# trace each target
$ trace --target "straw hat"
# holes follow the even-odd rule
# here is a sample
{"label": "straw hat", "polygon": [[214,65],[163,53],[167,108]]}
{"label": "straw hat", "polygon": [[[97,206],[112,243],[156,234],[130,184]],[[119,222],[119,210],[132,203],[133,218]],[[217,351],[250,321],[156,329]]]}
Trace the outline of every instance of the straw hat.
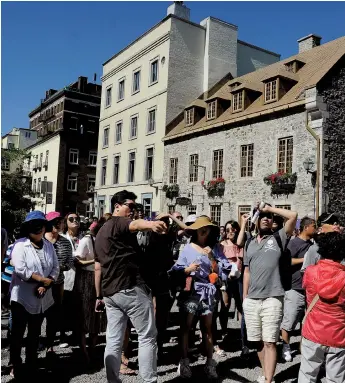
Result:
{"label": "straw hat", "polygon": [[208,226],[212,226],[218,228],[218,226],[211,222],[211,221],[208,217],[204,217],[204,216],[196,219],[196,220],[193,224],[189,226],[187,230],[197,230],[204,227]]}

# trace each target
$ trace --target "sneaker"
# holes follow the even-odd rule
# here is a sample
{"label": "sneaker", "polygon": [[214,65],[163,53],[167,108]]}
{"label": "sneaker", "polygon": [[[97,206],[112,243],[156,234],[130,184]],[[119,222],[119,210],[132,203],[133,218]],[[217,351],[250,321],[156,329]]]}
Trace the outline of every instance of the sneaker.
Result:
{"label": "sneaker", "polygon": [[265,383],[265,376],[261,376],[255,381],[258,383]]}
{"label": "sneaker", "polygon": [[215,360],[211,359],[212,360],[208,361],[207,362],[204,369],[207,377],[209,379],[218,379],[218,375],[216,371],[216,368],[217,364]]}
{"label": "sneaker", "polygon": [[188,379],[192,377],[192,372],[189,363],[189,359],[187,358],[185,359],[181,359],[180,363],[179,364],[177,372],[178,376],[179,376],[184,379]]}
{"label": "sneaker", "polygon": [[70,345],[67,343],[62,343],[58,346],[61,348],[66,348]]}
{"label": "sneaker", "polygon": [[288,344],[284,344],[283,346],[283,350],[282,354],[283,359],[287,362],[291,362],[292,361],[291,350],[289,345]]}

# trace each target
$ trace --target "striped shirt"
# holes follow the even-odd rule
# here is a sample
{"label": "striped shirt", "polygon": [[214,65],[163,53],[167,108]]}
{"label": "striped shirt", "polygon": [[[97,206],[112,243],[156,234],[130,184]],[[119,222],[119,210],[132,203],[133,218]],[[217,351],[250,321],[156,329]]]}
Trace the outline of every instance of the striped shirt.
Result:
{"label": "striped shirt", "polygon": [[56,252],[59,263],[60,268],[60,272],[58,277],[55,283],[59,284],[63,283],[65,278],[64,275],[64,271],[68,271],[73,266],[74,262],[72,254],[72,247],[69,240],[60,235],[59,236],[57,240],[53,245]]}

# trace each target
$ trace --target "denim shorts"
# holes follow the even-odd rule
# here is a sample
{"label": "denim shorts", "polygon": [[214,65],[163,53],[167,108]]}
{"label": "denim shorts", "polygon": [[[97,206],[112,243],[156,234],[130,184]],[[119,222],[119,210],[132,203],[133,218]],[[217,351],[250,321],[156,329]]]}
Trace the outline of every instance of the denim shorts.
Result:
{"label": "denim shorts", "polygon": [[215,299],[211,305],[206,301],[202,300],[201,302],[200,300],[200,296],[198,295],[194,295],[189,297],[185,300],[179,303],[179,307],[185,311],[186,312],[192,314],[196,316],[205,316],[213,313],[216,304]]}

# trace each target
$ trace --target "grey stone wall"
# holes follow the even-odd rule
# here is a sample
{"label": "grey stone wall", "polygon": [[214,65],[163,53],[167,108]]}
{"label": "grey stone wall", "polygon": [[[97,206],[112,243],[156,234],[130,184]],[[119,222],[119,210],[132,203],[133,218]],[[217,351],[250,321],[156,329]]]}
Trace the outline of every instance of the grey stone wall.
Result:
{"label": "grey stone wall", "polygon": [[[305,113],[302,109],[296,110],[291,114],[272,116],[268,119],[236,126],[220,131],[216,131],[171,143],[165,142],[165,176],[164,183],[169,183],[169,158],[178,157],[178,182],[181,196],[193,196],[192,203],[197,206],[197,214],[210,214],[210,203],[221,203],[221,220],[224,224],[228,219],[238,219],[239,206],[246,205],[252,205],[255,201],[262,200],[278,205],[291,205],[292,210],[298,210],[300,218],[306,214],[313,215],[314,211],[314,192],[309,175],[307,175],[303,167],[303,161],[308,157],[315,157],[316,149],[315,139],[305,129]],[[285,197],[273,198],[270,194],[270,187],[264,184],[263,178],[267,175],[277,171],[277,154],[278,138],[292,136],[294,145],[293,152],[293,172],[297,172],[298,178],[295,194]],[[207,197],[207,191],[203,189],[200,182],[203,178],[203,170],[199,168],[199,180],[195,183],[189,183],[189,154],[199,154],[199,164],[206,167],[205,183],[212,178],[212,156],[215,149],[224,149],[223,170],[223,176],[227,182],[224,197],[211,198]],[[254,154],[253,177],[240,178],[240,146],[254,143]],[[163,209],[174,202],[164,198]],[[186,208],[175,206],[185,215],[187,214]]]}
{"label": "grey stone wall", "polygon": [[324,166],[324,170],[328,176],[325,176],[326,181],[324,188],[328,195],[328,203],[327,210],[338,213],[341,218],[343,225],[345,221],[345,173],[344,169],[345,159],[345,61],[343,58],[339,63],[329,74],[320,85],[318,91],[324,102],[328,107],[328,117],[323,124],[324,134],[325,139],[324,142],[328,148],[326,152],[327,160]]}

